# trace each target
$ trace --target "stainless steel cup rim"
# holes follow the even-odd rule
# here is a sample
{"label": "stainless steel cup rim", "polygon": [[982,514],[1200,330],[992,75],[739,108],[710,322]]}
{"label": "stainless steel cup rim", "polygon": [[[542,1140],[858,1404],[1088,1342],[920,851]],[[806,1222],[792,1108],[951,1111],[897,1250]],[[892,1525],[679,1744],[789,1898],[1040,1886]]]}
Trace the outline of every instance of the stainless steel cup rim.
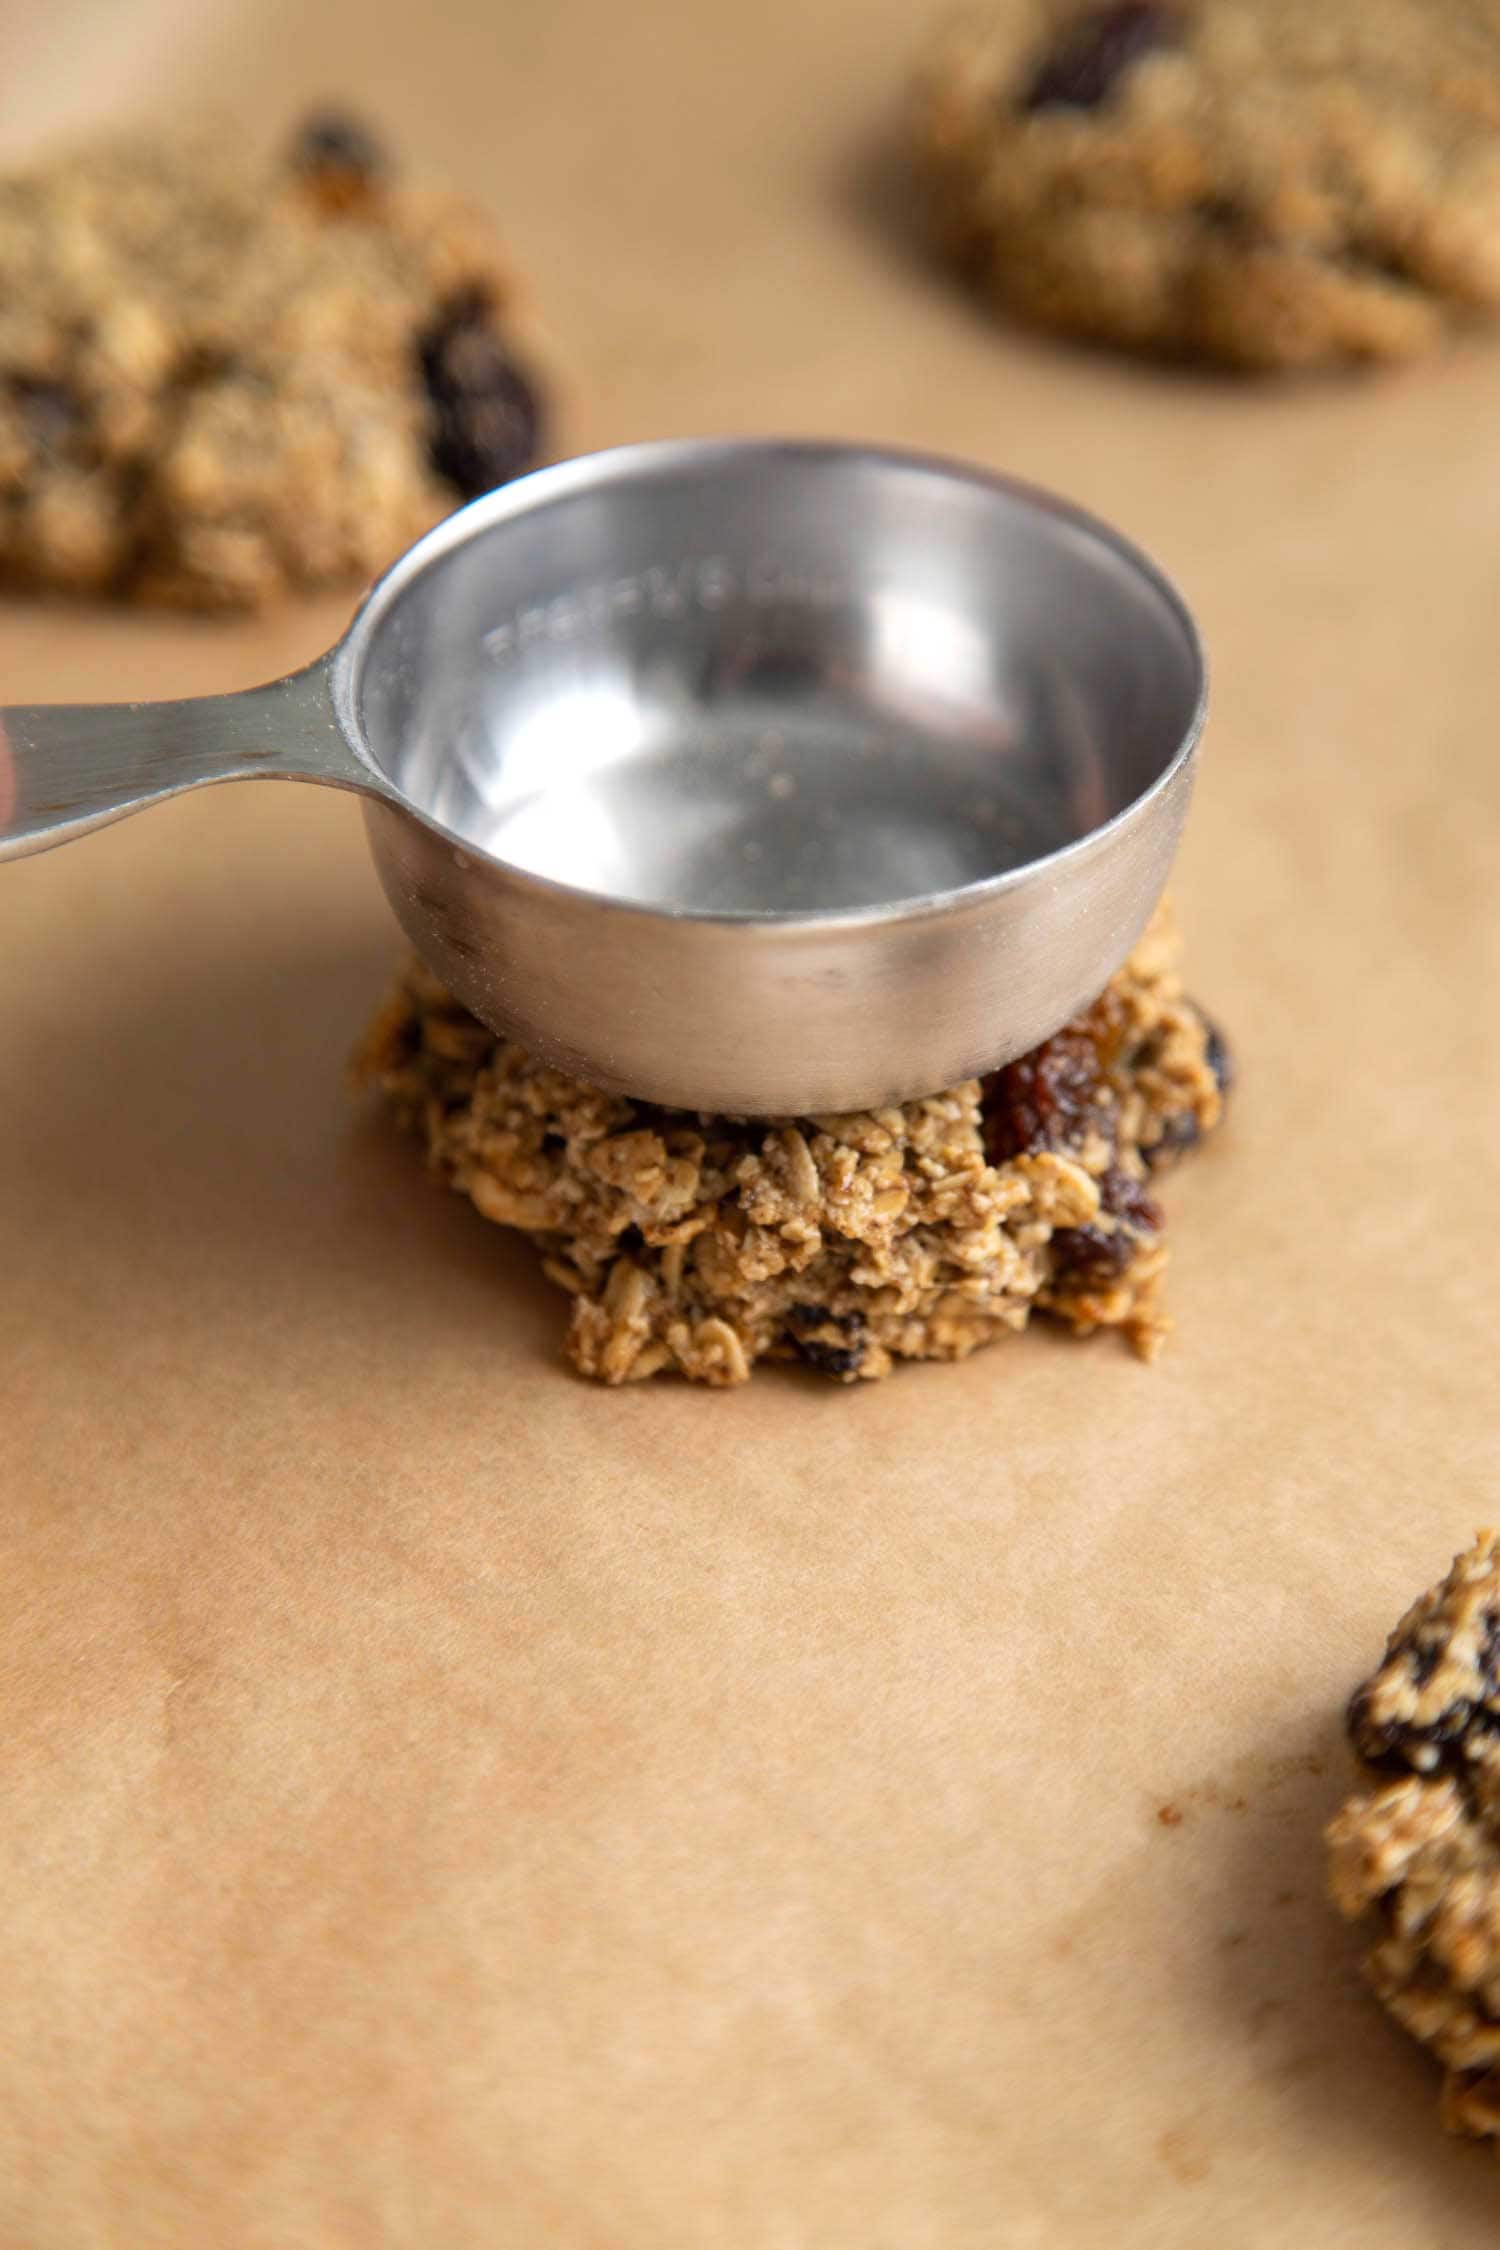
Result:
{"label": "stainless steel cup rim", "polygon": [[[1027,480],[931,451],[826,438],[698,437],[635,442],[582,455],[537,469],[463,506],[419,539],[369,589],[334,654],[329,683],[343,733],[375,784],[463,855],[499,869],[521,890],[635,917],[801,933],[918,921],[1001,896],[1049,874],[1059,875],[1176,787],[1198,746],[1209,705],[1208,658],[1195,618],[1174,580],[1142,548],[1090,511]],[[406,794],[376,761],[365,736],[357,703],[361,669],[385,619],[405,592],[434,564],[498,526],[584,489],[596,491],[620,480],[683,468],[711,468],[772,454],[780,461],[872,463],[948,479],[1065,527],[1115,558],[1157,594],[1181,633],[1197,678],[1197,693],[1175,750],[1148,784],[1102,821],[1048,851],[971,882],[870,905],[791,909],[704,908],[646,901],[537,872],[490,851]]]}

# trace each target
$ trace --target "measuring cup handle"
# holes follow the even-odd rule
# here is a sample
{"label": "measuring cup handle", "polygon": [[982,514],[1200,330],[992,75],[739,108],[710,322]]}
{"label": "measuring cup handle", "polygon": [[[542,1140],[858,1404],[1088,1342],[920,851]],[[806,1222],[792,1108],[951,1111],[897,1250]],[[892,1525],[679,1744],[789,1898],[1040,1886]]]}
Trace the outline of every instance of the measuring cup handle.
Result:
{"label": "measuring cup handle", "polygon": [[0,861],[43,851],[156,802],[205,783],[261,777],[293,778],[379,792],[380,782],[351,749],[338,723],[331,690],[329,659],[325,658],[295,675],[242,693],[186,700],[112,705],[41,705],[0,710]]}

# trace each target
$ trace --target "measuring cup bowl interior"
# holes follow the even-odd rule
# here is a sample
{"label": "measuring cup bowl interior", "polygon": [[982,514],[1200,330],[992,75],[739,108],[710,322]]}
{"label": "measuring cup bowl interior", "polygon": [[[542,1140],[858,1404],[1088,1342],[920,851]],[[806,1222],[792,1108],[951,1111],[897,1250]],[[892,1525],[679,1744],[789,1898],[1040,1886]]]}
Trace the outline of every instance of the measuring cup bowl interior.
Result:
{"label": "measuring cup bowl interior", "polygon": [[363,631],[355,689],[358,726],[374,762],[419,812],[510,868],[609,898],[679,914],[772,917],[873,909],[963,889],[1040,859],[1102,827],[1159,779],[1189,733],[1201,684],[1196,648],[1171,596],[1128,550],[1070,511],[991,481],[857,448],[752,445],[648,447],[545,473],[466,511],[395,574]]}

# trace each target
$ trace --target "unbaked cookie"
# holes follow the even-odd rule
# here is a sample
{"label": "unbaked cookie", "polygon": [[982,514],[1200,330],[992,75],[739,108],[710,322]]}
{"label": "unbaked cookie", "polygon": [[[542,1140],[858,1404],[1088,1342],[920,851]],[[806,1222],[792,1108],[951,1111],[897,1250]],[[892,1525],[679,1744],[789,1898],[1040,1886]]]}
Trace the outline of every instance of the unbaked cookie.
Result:
{"label": "unbaked cookie", "polygon": [[1446,2067],[1442,2117],[1451,2131],[1500,2139],[1500,1535],[1487,1531],[1457,1559],[1445,1580],[1418,1600],[1392,1634],[1383,1663],[1350,1702],[1348,1725],[1355,1751],[1381,1785],[1350,1798],[1328,1830],[1330,1885],[1335,1904],[1352,1920],[1373,1909],[1381,1931],[1365,1960],[1366,1975],[1383,2003]]}
{"label": "unbaked cookie", "polygon": [[312,119],[277,161],[257,165],[233,145],[138,140],[93,147],[0,182],[0,583],[218,606],[256,606],[293,589],[373,576],[445,513],[531,464],[541,442],[538,391],[515,341],[521,318],[511,273],[489,220],[460,199],[393,183],[380,147],[356,124],[333,116]]}
{"label": "unbaked cookie", "polygon": [[878,1112],[749,1122],[660,1110],[598,1091],[546,1066],[478,1024],[418,963],[405,968],[356,1063],[360,1080],[380,1086],[424,1142],[431,1167],[488,1217],[537,1241],[547,1274],[571,1295],[568,1353],[582,1373],[615,1384],[673,1370],[714,1385],[742,1382],[761,1358],[795,1361],[843,1382],[885,1375],[896,1359],[957,1359],[1045,1310],[1081,1332],[1117,1326],[1148,1356],[1165,1332],[1159,1290],[1166,1249],[1150,1175],[1217,1124],[1229,1073],[1220,1035],[1181,991],[1173,928],[1164,913],[1095,1005],[1051,1040],[991,1078]]}
{"label": "unbaked cookie", "polygon": [[1145,350],[1263,369],[1406,357],[1430,347],[1453,322],[1500,305],[1500,10],[1487,0],[991,0],[946,25],[921,66],[912,114],[915,143],[942,239],[997,304],[1049,328]]}

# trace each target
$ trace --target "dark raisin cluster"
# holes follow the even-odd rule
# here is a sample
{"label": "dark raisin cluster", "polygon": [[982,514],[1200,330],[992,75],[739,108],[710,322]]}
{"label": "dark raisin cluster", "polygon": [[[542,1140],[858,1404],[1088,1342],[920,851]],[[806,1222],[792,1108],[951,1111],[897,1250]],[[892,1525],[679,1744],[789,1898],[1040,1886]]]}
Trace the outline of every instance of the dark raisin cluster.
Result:
{"label": "dark raisin cluster", "polygon": [[792,1307],[787,1316],[793,1343],[800,1361],[824,1375],[847,1380],[858,1373],[863,1353],[863,1320],[858,1313],[835,1315],[825,1306],[815,1304]]}
{"label": "dark raisin cluster", "polygon": [[[1489,1609],[1482,1616],[1483,1635],[1477,1654],[1476,1695],[1457,1697],[1431,1718],[1421,1721],[1398,1719],[1376,1721],[1373,1715],[1375,1681],[1366,1682],[1351,1699],[1347,1715],[1348,1734],[1358,1755],[1369,1766],[1388,1773],[1429,1772],[1442,1768],[1462,1774],[1466,1760],[1480,1744],[1489,1745],[1500,1733],[1500,1615]],[[1395,1664],[1403,1666],[1413,1686],[1419,1690],[1431,1679],[1447,1648],[1447,1633],[1440,1619],[1419,1628],[1409,1642],[1392,1650],[1376,1681]]]}
{"label": "dark raisin cluster", "polygon": [[1154,0],[1115,0],[1115,4],[1096,7],[1069,24],[1058,46],[1042,59],[1023,97],[1022,107],[1028,114],[1052,108],[1096,109],[1108,99],[1133,66],[1146,55],[1177,44],[1183,27],[1176,9]]}
{"label": "dark raisin cluster", "polygon": [[1163,1224],[1162,1212],[1141,1183],[1114,1165],[1109,1168],[1099,1182],[1101,1211],[1118,1222],[1111,1232],[1094,1223],[1080,1227],[1055,1229],[1051,1238],[1053,1284],[1077,1288],[1106,1286],[1128,1267],[1141,1235],[1159,1232]]}
{"label": "dark raisin cluster", "polygon": [[503,341],[489,297],[476,288],[454,294],[417,344],[421,373],[432,408],[430,448],[435,470],[467,500],[509,481],[532,464],[541,444],[541,420],[537,393]]}
{"label": "dark raisin cluster", "polygon": [[377,137],[360,121],[341,111],[331,109],[316,111],[305,120],[294,139],[290,151],[290,166],[323,211],[331,215],[366,209],[383,187],[389,172],[388,155]]}
{"label": "dark raisin cluster", "polygon": [[1078,1030],[1064,1030],[999,1070],[984,1081],[983,1108],[987,1152],[996,1165],[1026,1152],[1059,1147],[1082,1140],[1098,1121],[1099,1054],[1094,1041]]}
{"label": "dark raisin cluster", "polygon": [[15,376],[7,385],[11,397],[19,409],[28,437],[37,452],[53,460],[77,454],[80,440],[86,438],[86,414],[83,402],[69,384],[50,378]]}

